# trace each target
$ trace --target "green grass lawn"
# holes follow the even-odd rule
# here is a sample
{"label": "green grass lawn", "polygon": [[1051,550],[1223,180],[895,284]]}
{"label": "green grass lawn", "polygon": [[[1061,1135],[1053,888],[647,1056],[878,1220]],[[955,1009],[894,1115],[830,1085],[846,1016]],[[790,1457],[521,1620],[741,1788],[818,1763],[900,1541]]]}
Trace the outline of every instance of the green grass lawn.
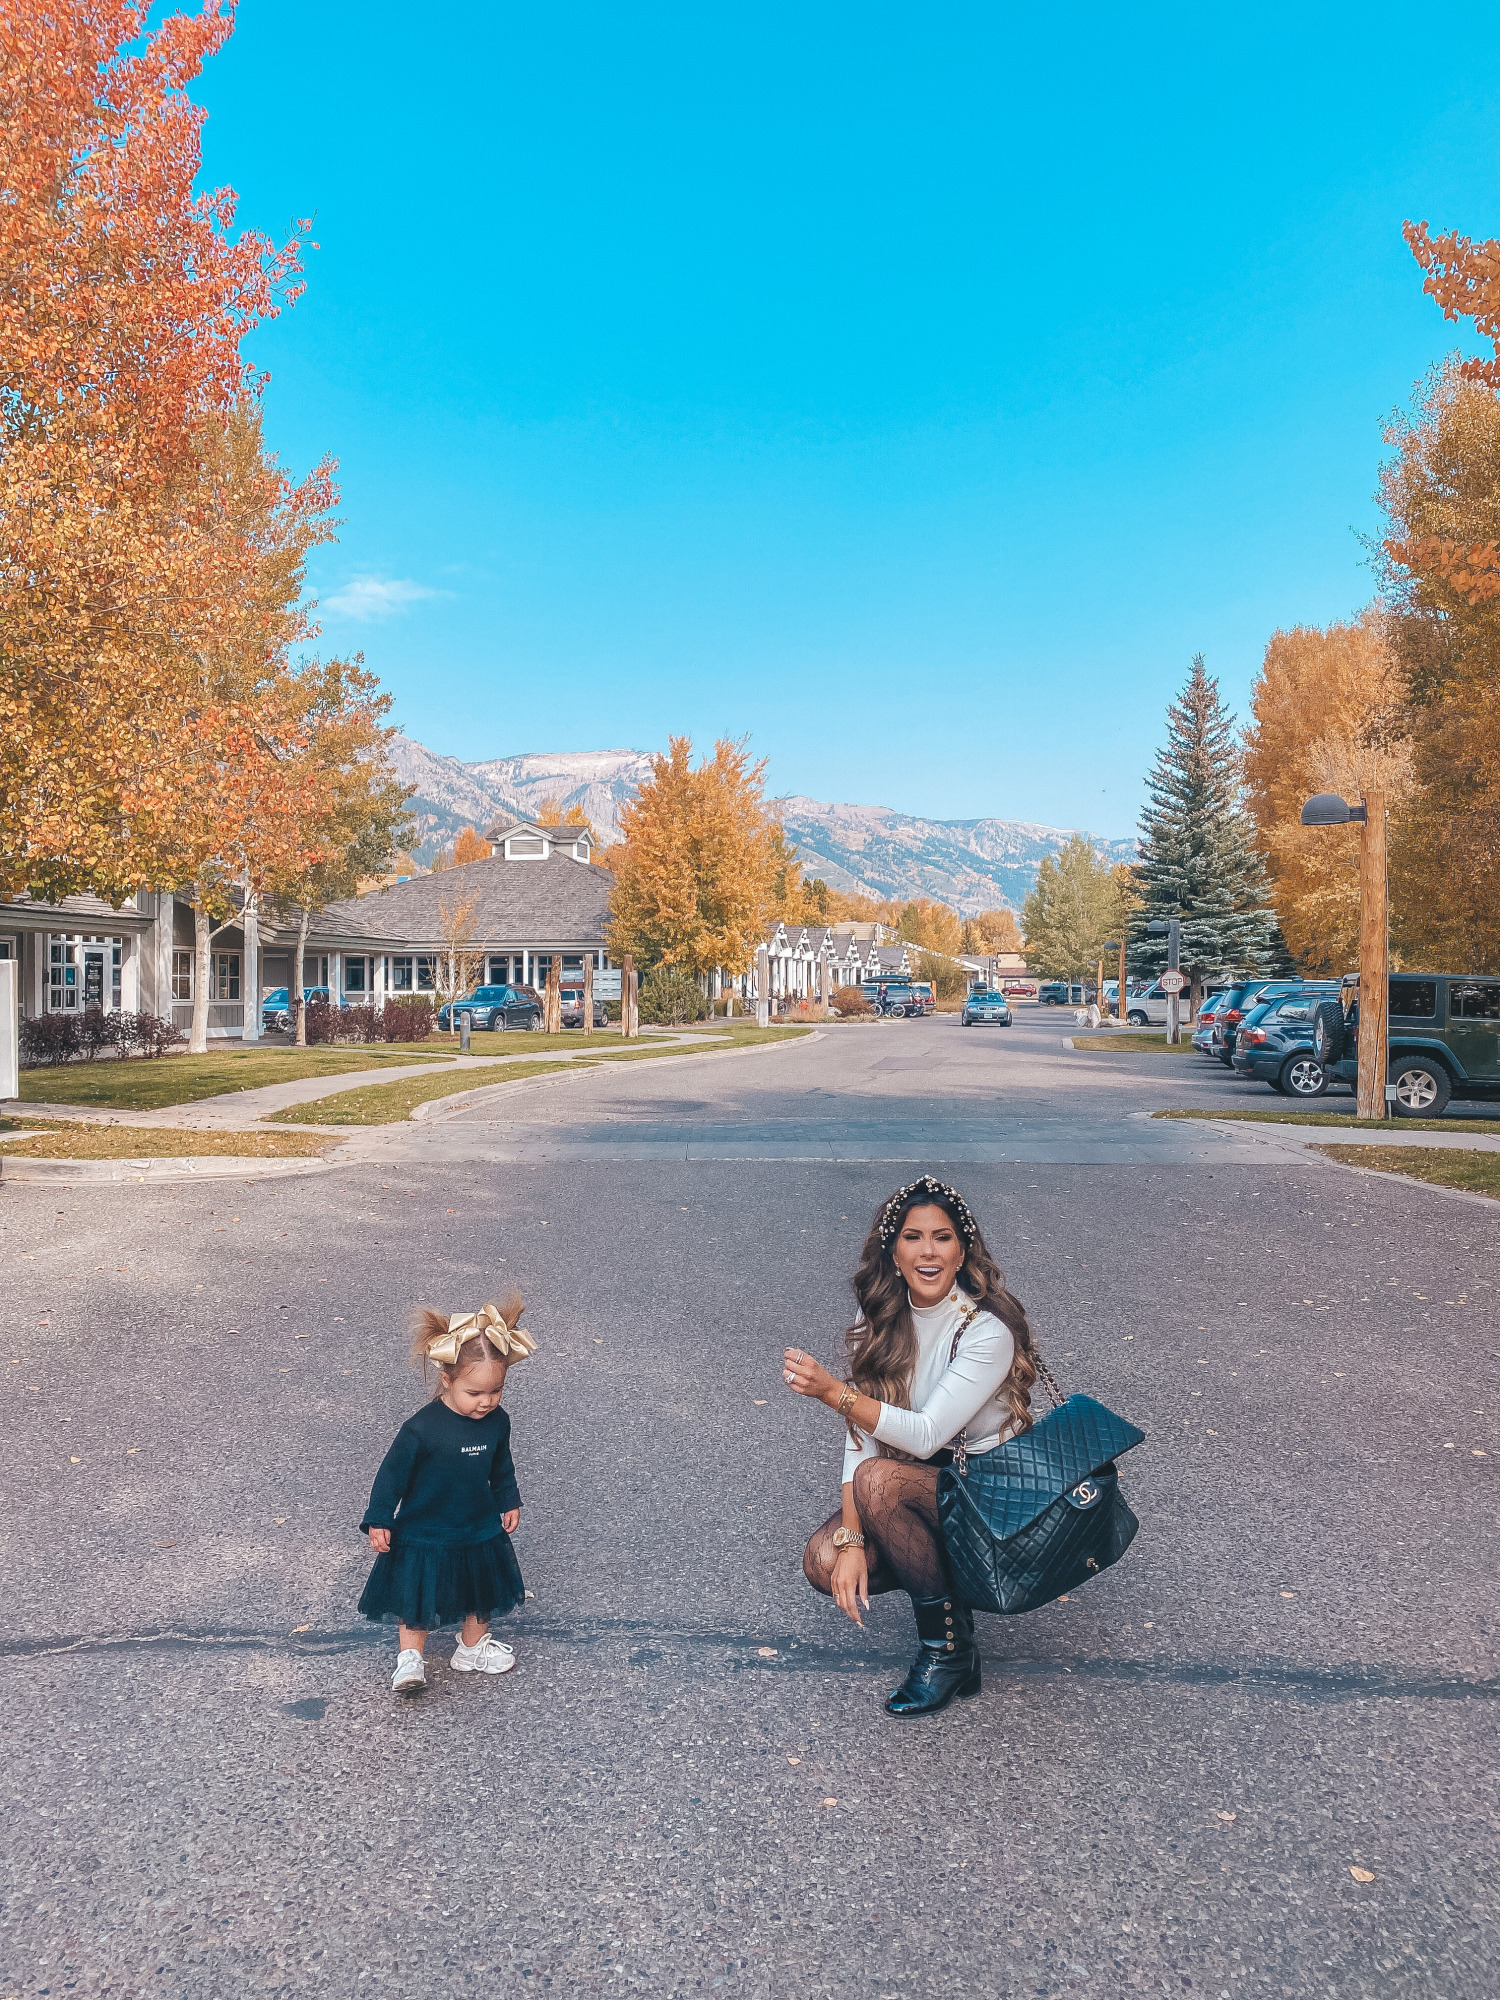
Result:
{"label": "green grass lawn", "polygon": [[415,1050],[383,1044],[377,1049],[345,1048],[273,1049],[253,1046],[215,1051],[205,1055],[111,1060],[27,1069],[20,1076],[20,1098],[22,1102],[63,1104],[116,1110],[157,1109],[272,1084],[420,1062],[435,1063],[440,1059],[420,1047]]}
{"label": "green grass lawn", "polygon": [[1169,1109],[1155,1111],[1152,1118],[1169,1119],[1256,1122],[1313,1126],[1361,1127],[1367,1129],[1454,1132],[1460,1130],[1489,1135],[1500,1134],[1500,1120],[1454,1114],[1440,1119],[1360,1119],[1352,1112],[1353,1097],[1348,1114],[1294,1110],[1263,1110],[1229,1109],[1220,1111],[1200,1109]]}
{"label": "green grass lawn", "polygon": [[1074,1050],[1099,1051],[1119,1054],[1144,1052],[1174,1056],[1193,1052],[1190,1038],[1186,1033],[1177,1045],[1168,1043],[1165,1033],[1149,1033],[1127,1030],[1110,1034],[1076,1034],[1072,1037]]}
{"label": "green grass lawn", "polygon": [[608,1065],[750,1047],[807,1036],[812,1030],[801,1027],[762,1028],[736,1023],[718,1024],[713,1039],[690,1045],[641,1045],[633,1042],[613,1052],[607,1049],[596,1059],[575,1057],[570,1060],[497,1062],[478,1069],[456,1070],[444,1065],[432,1075],[361,1086],[318,1101],[271,1114],[267,1122],[302,1125],[361,1126],[380,1125],[408,1119],[417,1105],[480,1088],[556,1072],[563,1069],[593,1069]]}
{"label": "green grass lawn", "polygon": [[6,1157],[85,1161],[149,1158],[204,1157],[295,1157],[317,1155],[327,1151],[333,1139],[299,1132],[211,1132],[107,1125],[99,1126],[38,1120],[0,1121],[0,1132],[25,1131],[25,1136],[0,1144],[0,1160]]}
{"label": "green grass lawn", "polygon": [[1500,1201],[1500,1153],[1474,1150],[1334,1144],[1309,1149],[1345,1164],[1386,1172],[1441,1186],[1479,1193]]}

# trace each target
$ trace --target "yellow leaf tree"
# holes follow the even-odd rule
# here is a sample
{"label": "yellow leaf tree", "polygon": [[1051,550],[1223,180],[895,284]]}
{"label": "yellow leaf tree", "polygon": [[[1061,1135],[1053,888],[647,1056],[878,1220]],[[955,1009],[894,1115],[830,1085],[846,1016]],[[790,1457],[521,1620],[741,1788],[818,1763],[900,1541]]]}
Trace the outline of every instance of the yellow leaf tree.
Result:
{"label": "yellow leaf tree", "polygon": [[773,911],[778,860],[777,829],[764,802],[764,763],[751,763],[744,740],[719,739],[711,756],[694,768],[690,738],[671,737],[667,754],[652,757],[652,773],[620,813],[621,843],[610,851],[614,880],[608,929],[610,951],[617,960],[629,954],[644,966],[667,965],[702,975],[719,966],[736,975],[747,970]]}

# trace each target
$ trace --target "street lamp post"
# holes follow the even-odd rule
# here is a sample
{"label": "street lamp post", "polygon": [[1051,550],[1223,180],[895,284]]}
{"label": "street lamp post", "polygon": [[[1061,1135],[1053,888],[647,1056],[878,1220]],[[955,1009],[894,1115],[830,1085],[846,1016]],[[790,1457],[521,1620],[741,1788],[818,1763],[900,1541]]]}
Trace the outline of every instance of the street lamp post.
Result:
{"label": "street lamp post", "polygon": [[[1168,941],[1168,972],[1174,974],[1180,972],[1181,923],[1175,916],[1169,920],[1153,920],[1147,926],[1148,933],[1155,935],[1166,934]],[[1167,1041],[1170,1046],[1180,1043],[1180,1023],[1178,1009],[1178,992],[1173,990],[1168,992],[1167,1007]]]}
{"label": "street lamp post", "polygon": [[1359,1035],[1357,1049],[1356,1113],[1359,1118],[1382,1120],[1387,1116],[1386,1086],[1389,983],[1386,805],[1384,790],[1366,790],[1359,806],[1351,806],[1337,794],[1317,794],[1304,804],[1299,818],[1306,827],[1360,823]]}

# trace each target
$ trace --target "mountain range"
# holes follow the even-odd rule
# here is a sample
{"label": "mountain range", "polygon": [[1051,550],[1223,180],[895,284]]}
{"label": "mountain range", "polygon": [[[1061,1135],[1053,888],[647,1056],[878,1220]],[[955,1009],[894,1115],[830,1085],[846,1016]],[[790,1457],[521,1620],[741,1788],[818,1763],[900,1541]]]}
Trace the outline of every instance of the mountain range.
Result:
{"label": "mountain range", "polygon": [[[993,817],[938,821],[873,805],[836,804],[795,795],[772,802],[808,876],[822,877],[833,888],[886,900],[930,896],[967,915],[998,906],[1019,909],[1042,859],[1057,852],[1070,836],[1069,830]],[[617,836],[619,809],[650,773],[650,757],[634,750],[529,754],[472,762],[440,755],[402,734],[392,741],[392,759],[403,782],[415,788],[411,808],[420,836],[413,855],[420,861],[449,844],[464,825],[482,830],[498,816],[532,817],[552,799],[564,810],[577,804],[606,844]],[[1096,850],[1111,861],[1134,858],[1133,841],[1095,841]]]}

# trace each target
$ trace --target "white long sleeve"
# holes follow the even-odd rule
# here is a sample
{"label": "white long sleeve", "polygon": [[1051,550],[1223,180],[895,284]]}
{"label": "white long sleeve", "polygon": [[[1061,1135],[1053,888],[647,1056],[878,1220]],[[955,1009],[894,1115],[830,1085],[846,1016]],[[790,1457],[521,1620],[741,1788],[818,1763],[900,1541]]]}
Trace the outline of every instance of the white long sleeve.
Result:
{"label": "white long sleeve", "polygon": [[860,1460],[877,1456],[876,1440],[925,1460],[968,1428],[968,1450],[976,1456],[994,1448],[1012,1428],[1012,1416],[1002,1392],[1014,1358],[1014,1341],[1008,1327],[988,1313],[980,1313],[962,1334],[957,1355],[950,1368],[948,1359],[954,1331],[961,1325],[972,1303],[959,1292],[936,1307],[912,1310],[918,1346],[909,1393],[913,1407],[906,1409],[883,1403],[873,1437],[866,1434],[860,1447],[846,1439],[842,1471],[843,1482],[849,1483]]}

